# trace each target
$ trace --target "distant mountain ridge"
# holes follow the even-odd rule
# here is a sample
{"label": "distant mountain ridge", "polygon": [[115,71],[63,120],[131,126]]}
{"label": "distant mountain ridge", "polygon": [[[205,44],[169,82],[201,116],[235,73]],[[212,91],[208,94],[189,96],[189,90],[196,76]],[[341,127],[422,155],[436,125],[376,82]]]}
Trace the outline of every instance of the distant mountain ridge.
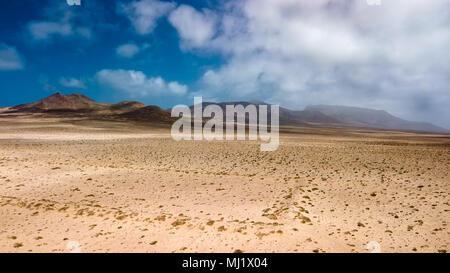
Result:
{"label": "distant mountain ridge", "polygon": [[[307,126],[365,128],[431,132],[450,133],[447,129],[429,123],[408,121],[394,116],[383,110],[378,110],[354,107],[334,105],[316,105],[307,107],[303,110],[291,110],[280,106],[279,119],[280,125],[293,126]],[[170,123],[177,119],[171,117],[170,109],[165,110],[157,106],[148,106],[142,103],[135,101],[124,101],[116,104],[104,103],[99,103],[84,95],[77,93],[66,95],[59,93],[55,94],[35,102],[15,106],[9,108],[8,112],[53,114],[66,115],[72,115],[75,113],[79,115],[87,115],[93,118],[111,119],[118,120],[130,120],[144,122]],[[270,105],[263,102],[251,102],[239,101],[237,102],[225,102],[219,103],[203,102],[203,108],[211,104],[216,104],[220,106],[225,113],[225,105],[242,105],[245,107],[250,104],[259,105]],[[270,107],[268,107],[269,120],[270,122]]]}
{"label": "distant mountain ridge", "polygon": [[[280,125],[307,126],[315,123],[328,124],[332,124],[339,123],[339,121],[318,111],[305,110],[301,111],[297,111],[291,110],[280,106],[279,111],[279,119]],[[225,120],[226,105],[241,105],[245,107],[249,105],[253,105],[258,106],[263,105],[270,106],[269,104],[262,102],[253,102],[238,101],[234,102],[223,102],[219,103],[207,102],[203,102],[202,105],[203,109],[209,105],[213,104],[220,106],[224,114],[223,119]],[[270,121],[271,114],[270,107],[267,108],[268,114],[268,121]],[[195,106],[190,106],[192,112],[194,107]]]}
{"label": "distant mountain ridge", "polygon": [[396,117],[383,110],[378,110],[363,108],[346,106],[332,105],[316,105],[306,107],[307,110],[318,111],[328,116],[331,116],[343,123],[358,126],[364,126],[383,129],[406,130],[438,132],[448,132],[448,130],[430,123],[409,121]]}

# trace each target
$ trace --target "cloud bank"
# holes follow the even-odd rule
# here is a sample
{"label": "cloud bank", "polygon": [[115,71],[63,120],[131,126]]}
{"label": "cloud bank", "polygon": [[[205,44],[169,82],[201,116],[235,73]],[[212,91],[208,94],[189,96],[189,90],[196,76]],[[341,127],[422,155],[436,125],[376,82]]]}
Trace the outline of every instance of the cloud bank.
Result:
{"label": "cloud bank", "polygon": [[221,12],[206,10],[201,11],[185,5],[179,6],[169,14],[169,21],[179,34],[181,49],[196,52],[212,51],[225,57],[225,63],[216,69],[207,70],[199,81],[198,94],[223,100],[254,99],[266,100],[294,108],[300,108],[309,104],[341,104],[385,109],[403,117],[418,120],[432,120],[450,128],[450,76],[450,54],[448,50],[450,43],[450,0],[407,0],[385,1],[379,6],[368,5],[365,0],[314,0],[247,0],[243,1],[229,1],[221,7]]}

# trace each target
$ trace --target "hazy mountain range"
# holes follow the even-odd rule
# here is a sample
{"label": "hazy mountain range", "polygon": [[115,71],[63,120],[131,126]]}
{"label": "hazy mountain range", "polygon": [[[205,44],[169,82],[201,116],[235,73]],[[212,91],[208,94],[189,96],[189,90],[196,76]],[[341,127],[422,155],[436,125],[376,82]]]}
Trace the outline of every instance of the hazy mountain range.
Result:
{"label": "hazy mountain range", "polygon": [[[396,117],[383,110],[378,110],[354,107],[331,105],[318,105],[314,106],[309,106],[300,111],[280,107],[280,125],[301,126],[374,128],[382,129],[449,133],[450,131],[444,128],[429,123],[409,121]],[[171,122],[176,119],[171,117],[170,110],[165,110],[157,106],[148,106],[136,101],[126,101],[115,104],[103,103],[99,103],[86,96],[77,93],[69,95],[65,95],[57,93],[35,102],[29,103],[7,108],[7,113],[39,113],[53,115],[62,115],[66,116],[74,115],[89,116],[93,118],[142,121],[166,123]],[[245,106],[250,104],[265,105],[269,105],[261,102],[252,103],[250,102],[224,102],[218,103],[225,111],[225,105],[234,104],[241,104]],[[212,103],[204,102],[203,107]]]}

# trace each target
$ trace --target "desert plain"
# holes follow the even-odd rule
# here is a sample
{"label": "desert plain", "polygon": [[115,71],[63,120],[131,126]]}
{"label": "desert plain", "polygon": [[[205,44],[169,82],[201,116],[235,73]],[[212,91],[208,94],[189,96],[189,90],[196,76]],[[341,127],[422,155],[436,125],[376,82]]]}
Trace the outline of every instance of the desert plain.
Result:
{"label": "desert plain", "polygon": [[92,120],[81,118],[52,118],[36,115],[0,116],[0,252],[321,252],[448,252],[450,248],[450,136],[445,135],[360,129],[344,129],[289,127],[281,128],[279,149],[272,152],[261,152],[257,141],[173,141],[170,135],[170,127],[144,123]]}

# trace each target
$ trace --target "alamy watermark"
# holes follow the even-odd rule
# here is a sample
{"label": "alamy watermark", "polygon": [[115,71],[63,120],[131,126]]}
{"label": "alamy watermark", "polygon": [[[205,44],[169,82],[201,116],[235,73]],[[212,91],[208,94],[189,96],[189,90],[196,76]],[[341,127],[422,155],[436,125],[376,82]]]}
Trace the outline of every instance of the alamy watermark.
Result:
{"label": "alamy watermark", "polygon": [[71,253],[79,253],[83,252],[81,250],[81,244],[79,242],[75,241],[68,241],[66,245],[66,249]]}
{"label": "alamy watermark", "polygon": [[370,251],[370,253],[381,253],[381,245],[376,241],[370,241],[368,244],[367,242],[366,249]]}
{"label": "alamy watermark", "polygon": [[81,4],[81,0],[66,0],[66,3],[70,6],[75,6],[73,5],[80,6]]}
{"label": "alamy watermark", "polygon": [[[270,105],[261,104],[259,105],[249,104],[245,106],[240,104],[233,104],[222,106],[215,104],[208,104],[203,110],[203,102],[202,97],[194,97],[193,115],[190,107],[186,105],[178,105],[171,109],[171,117],[181,117],[172,125],[171,134],[172,138],[177,141],[184,140],[241,140],[250,140],[255,141],[259,138],[262,142],[260,147],[261,151],[273,151],[277,149],[279,145],[279,105]],[[224,115],[223,106],[225,109],[225,122]],[[192,132],[192,122],[194,127]],[[270,111],[267,110],[270,106]]]}

